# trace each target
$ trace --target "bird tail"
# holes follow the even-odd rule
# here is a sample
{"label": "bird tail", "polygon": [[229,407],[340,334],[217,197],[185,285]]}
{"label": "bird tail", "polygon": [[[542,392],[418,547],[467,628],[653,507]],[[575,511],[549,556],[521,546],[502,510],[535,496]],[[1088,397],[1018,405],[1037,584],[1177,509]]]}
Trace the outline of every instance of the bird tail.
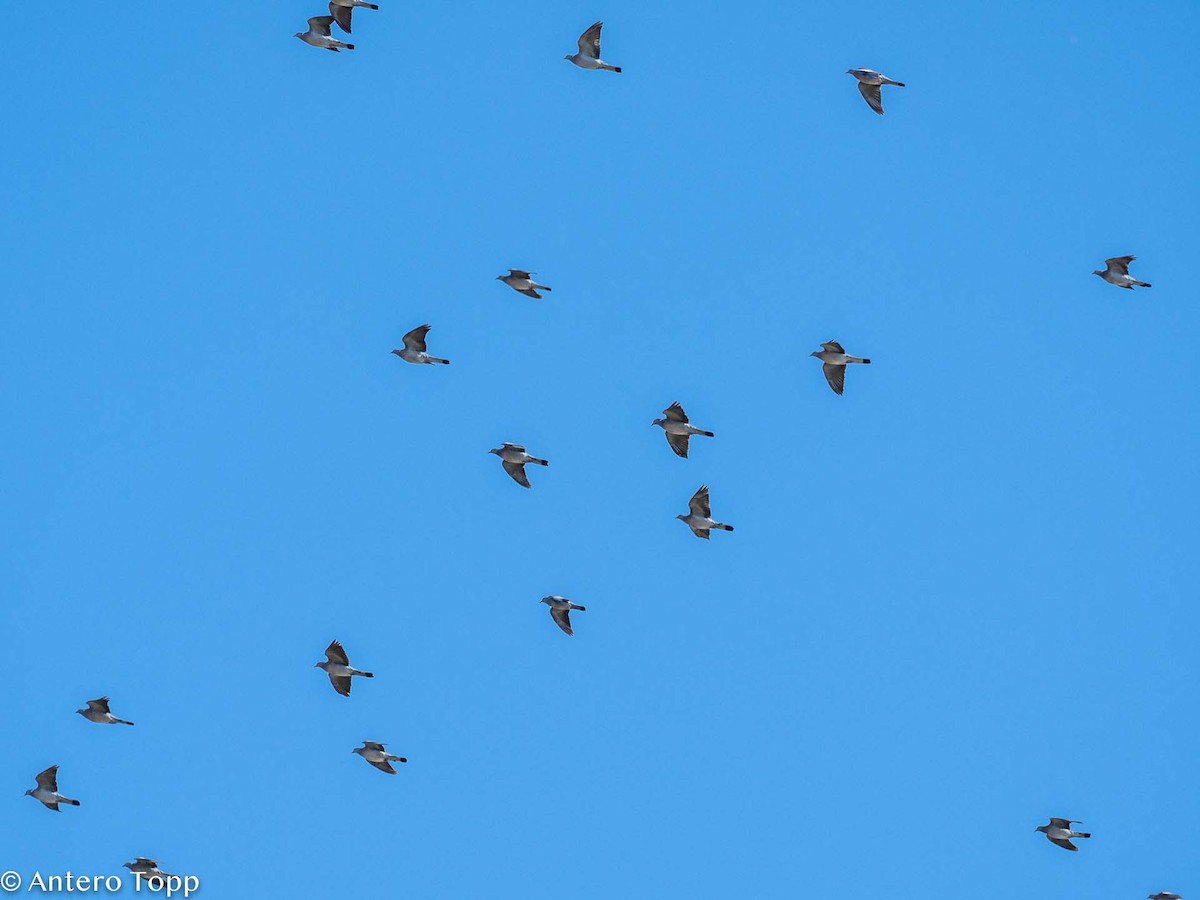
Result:
{"label": "bird tail", "polygon": [[360,672],[356,673],[363,677],[370,678],[374,677],[373,673],[369,672]]}
{"label": "bird tail", "polygon": [[536,290],[540,290],[548,292],[552,292],[552,288],[544,285],[536,284],[536,283],[531,285],[532,288]]}
{"label": "bird tail", "polygon": [[449,360],[436,358],[435,358],[431,358],[431,361],[436,364],[447,365],[451,364]]}
{"label": "bird tail", "polygon": [[586,611],[586,607],[572,603],[570,606],[570,609],[580,611]]}
{"label": "bird tail", "polygon": [[80,801],[74,800],[64,799],[59,802],[64,802],[70,805],[75,806],[80,806]]}
{"label": "bird tail", "polygon": [[1081,833],[1075,832],[1077,833],[1072,833],[1071,837],[1076,838],[1090,838],[1092,833]]}
{"label": "bird tail", "polygon": [[869,359],[857,359],[853,361],[863,364],[871,364],[871,360]]}
{"label": "bird tail", "polygon": [[402,763],[407,763],[407,758],[394,756],[389,756],[389,760]]}
{"label": "bird tail", "polygon": [[548,466],[549,464],[547,460],[534,458],[527,461],[536,464],[543,466]]}
{"label": "bird tail", "polygon": [[886,84],[902,87],[907,86],[903,83],[889,80],[884,82]]}
{"label": "bird tail", "polygon": [[365,3],[363,4],[367,9],[378,10],[380,5],[371,3]]}
{"label": "bird tail", "polygon": [[116,719],[114,723],[127,725],[131,726],[135,724],[129,721],[117,719]]}
{"label": "bird tail", "polygon": [[347,43],[348,44],[343,44],[344,48],[348,50],[354,50],[356,45]]}
{"label": "bird tail", "polygon": [[1138,286],[1148,288],[1153,286],[1149,283],[1139,281],[1133,282]]}
{"label": "bird tail", "polygon": [[622,73],[622,67],[604,65],[602,68],[617,73]]}
{"label": "bird tail", "polygon": [[699,433],[707,437],[713,437],[715,436],[713,432],[709,431],[703,431]]}
{"label": "bird tail", "polygon": [[733,526],[730,526],[726,524],[719,523],[714,526],[715,527],[729,532],[733,532],[734,530]]}

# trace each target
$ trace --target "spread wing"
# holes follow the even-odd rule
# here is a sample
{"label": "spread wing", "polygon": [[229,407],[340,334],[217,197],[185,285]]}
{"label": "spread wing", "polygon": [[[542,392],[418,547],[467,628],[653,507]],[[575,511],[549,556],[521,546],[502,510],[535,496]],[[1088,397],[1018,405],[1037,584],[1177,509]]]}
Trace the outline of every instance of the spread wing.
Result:
{"label": "spread wing", "polygon": [[689,525],[693,533],[698,537],[705,540],[710,540],[710,532],[706,529],[699,529]]}
{"label": "spread wing", "polygon": [[569,609],[558,609],[551,607],[550,612],[553,619],[558,626],[569,636],[573,634],[569,618]]}
{"label": "spread wing", "polygon": [[59,765],[54,765],[40,773],[36,777],[37,786],[41,789],[53,792],[57,792],[57,782],[56,775]]}
{"label": "spread wing", "polygon": [[524,463],[513,463],[503,459],[502,464],[505,471],[519,484],[527,488],[531,488],[531,484],[527,477]]}
{"label": "spread wing", "polygon": [[332,17],[336,22],[340,28],[348,34],[351,33],[352,7],[339,5],[335,2],[330,2],[329,7]]}
{"label": "spread wing", "polygon": [[528,279],[534,273],[522,270],[509,268],[509,277]]}
{"label": "spread wing", "polygon": [[351,693],[352,680],[350,676],[337,676],[330,674],[329,678],[335,690],[340,694],[344,696],[349,697]]}
{"label": "spread wing", "polygon": [[823,371],[828,383],[836,395],[843,395],[846,366],[823,363]]}
{"label": "spread wing", "polygon": [[385,745],[379,742],[367,741],[363,741],[364,749],[371,749],[381,751],[385,751]]}
{"label": "spread wing", "polygon": [[1082,824],[1082,822],[1078,820],[1070,820],[1063,818],[1055,817],[1051,817],[1049,822],[1050,826],[1065,829],[1070,829],[1071,824]]}
{"label": "spread wing", "polygon": [[666,432],[666,438],[668,443],[672,449],[678,456],[686,459],[688,457],[689,435],[679,435]]}
{"label": "spread wing", "polygon": [[402,340],[406,349],[421,352],[425,352],[427,348],[425,339],[427,334],[431,328],[430,324],[425,324],[405,334]]}
{"label": "spread wing", "polygon": [[109,697],[102,697],[94,700],[88,700],[87,705],[89,709],[103,713],[109,713]]}
{"label": "spread wing", "polygon": [[531,287],[518,292],[536,299],[542,299],[542,295],[535,289]]}
{"label": "spread wing", "polygon": [[331,24],[334,20],[334,16],[317,16],[307,19],[310,32],[326,37],[331,36]]}
{"label": "spread wing", "polygon": [[333,640],[325,652],[325,654],[330,662],[348,666],[348,659],[347,655],[339,641]]}
{"label": "spread wing", "polygon": [[840,343],[835,341],[830,341],[820,345],[825,351],[840,353],[845,353],[844,349]]}
{"label": "spread wing", "polygon": [[1078,847],[1070,842],[1070,840],[1065,838],[1050,838],[1051,842],[1065,849],[1072,851],[1078,851]]}
{"label": "spread wing", "polygon": [[689,419],[679,403],[674,401],[668,408],[663,411],[665,416],[670,420],[688,424]]}
{"label": "spread wing", "polygon": [[383,760],[376,762],[368,760],[372,766],[388,774],[394,775],[397,774],[395,769],[390,764],[387,760]]}
{"label": "spread wing", "polygon": [[1113,274],[1128,275],[1129,264],[1136,259],[1131,255],[1122,257],[1106,259],[1105,262],[1108,273]]}
{"label": "spread wing", "polygon": [[709,488],[704,484],[693,496],[689,502],[689,508],[692,515],[704,518],[710,518],[711,512],[709,498]]}
{"label": "spread wing", "polygon": [[858,85],[860,92],[870,107],[878,114],[883,115],[884,111],[882,104],[881,89],[881,85],[867,84],[860,81]]}
{"label": "spread wing", "polygon": [[505,442],[503,445],[505,448],[518,451],[523,453],[526,452],[526,447],[522,445],[518,445],[513,443]]}
{"label": "spread wing", "polygon": [[596,59],[600,59],[601,49],[601,32],[603,25],[603,21],[594,24],[585,31],[580,37],[578,41],[579,52],[583,55]]}

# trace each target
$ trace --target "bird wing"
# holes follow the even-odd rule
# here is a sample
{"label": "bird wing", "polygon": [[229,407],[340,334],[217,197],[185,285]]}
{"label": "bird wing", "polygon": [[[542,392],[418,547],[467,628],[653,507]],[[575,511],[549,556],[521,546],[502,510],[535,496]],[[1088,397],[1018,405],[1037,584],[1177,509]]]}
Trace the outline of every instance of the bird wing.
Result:
{"label": "bird wing", "polygon": [[522,270],[509,268],[509,277],[528,279],[534,273]]}
{"label": "bird wing", "polygon": [[1130,255],[1122,257],[1106,259],[1105,262],[1107,270],[1110,274],[1115,274],[1128,275],[1129,263],[1135,260],[1135,256]]}
{"label": "bird wing", "polygon": [[527,488],[532,488],[525,471],[525,464],[521,463],[514,463],[506,460],[502,460],[502,465],[505,471],[519,484]]}
{"label": "bird wing", "polygon": [[681,405],[677,402],[674,402],[668,408],[663,411],[665,416],[670,420],[688,424],[689,420]]}
{"label": "bird wing", "polygon": [[672,449],[678,456],[686,459],[688,457],[689,435],[679,435],[666,432],[666,438],[668,443]]}
{"label": "bird wing", "polygon": [[578,41],[578,47],[581,54],[596,59],[600,59],[601,49],[601,31],[604,23],[601,21],[595,23],[586,30],[580,37]]}
{"label": "bird wing", "polygon": [[696,536],[705,540],[710,540],[710,532],[706,529],[699,529],[689,525],[689,527]]}
{"label": "bird wing", "polygon": [[542,295],[538,293],[538,291],[532,287],[519,291],[519,292],[535,299],[542,299]]}
{"label": "bird wing", "polygon": [[334,20],[334,16],[318,16],[307,19],[310,31],[316,34],[328,37],[331,36],[331,24]]}
{"label": "bird wing", "polygon": [[363,741],[364,748],[377,750],[381,751],[385,751],[385,745],[382,743],[370,741]]}
{"label": "bird wing", "polygon": [[406,349],[422,352],[426,351],[427,347],[425,338],[431,327],[428,323],[414,329],[403,336],[402,340]]}
{"label": "bird wing", "polygon": [[339,5],[335,2],[330,2],[329,7],[332,17],[341,29],[348,34],[351,33],[352,15],[352,7]]}
{"label": "bird wing", "polygon": [[709,519],[711,512],[709,498],[709,490],[706,485],[702,485],[689,501],[689,507],[691,514],[697,516]]}
{"label": "bird wing", "polygon": [[396,775],[397,774],[395,769],[390,764],[388,761],[384,760],[376,762],[368,760],[372,766],[388,774]]}
{"label": "bird wing", "polygon": [[823,363],[823,372],[832,390],[838,395],[843,395],[846,366]]}
{"label": "bird wing", "polygon": [[352,680],[350,676],[331,675],[330,673],[329,678],[334,689],[340,694],[344,696],[349,697],[351,693]]}
{"label": "bird wing", "polygon": [[56,775],[59,765],[53,765],[36,776],[36,782],[39,788],[57,793],[57,782]]}
{"label": "bird wing", "polygon": [[1082,822],[1075,820],[1069,820],[1064,818],[1054,817],[1050,817],[1050,826],[1069,830],[1072,824],[1082,824]]}
{"label": "bird wing", "polygon": [[884,111],[882,104],[881,88],[879,85],[869,84],[860,81],[858,84],[858,89],[870,107],[878,114],[883,115]]}
{"label": "bird wing", "polygon": [[839,342],[833,341],[822,343],[821,345],[824,350],[844,354],[845,350]]}
{"label": "bird wing", "polygon": [[87,701],[87,705],[89,709],[104,713],[109,713],[109,697],[102,697],[97,699]]}
{"label": "bird wing", "polygon": [[523,453],[527,451],[525,446],[507,442],[504,442],[503,446],[508,449],[519,451]]}
{"label": "bird wing", "polygon": [[558,609],[551,607],[550,611],[553,619],[558,626],[568,635],[574,635],[570,622],[568,609]]}
{"label": "bird wing", "polygon": [[348,658],[346,653],[339,641],[333,640],[326,650],[325,653],[329,662],[336,663],[343,665],[348,665]]}
{"label": "bird wing", "polygon": [[1065,849],[1072,851],[1078,851],[1078,847],[1070,842],[1070,840],[1065,838],[1050,838],[1051,842]]}

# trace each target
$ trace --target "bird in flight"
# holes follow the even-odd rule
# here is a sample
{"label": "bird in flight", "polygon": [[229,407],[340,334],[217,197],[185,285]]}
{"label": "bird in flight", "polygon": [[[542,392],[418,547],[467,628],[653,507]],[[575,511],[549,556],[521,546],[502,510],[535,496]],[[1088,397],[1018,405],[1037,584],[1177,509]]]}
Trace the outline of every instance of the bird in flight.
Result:
{"label": "bird in flight", "polygon": [[546,466],[550,465],[547,460],[537,458],[528,454],[525,447],[506,442],[499,448],[489,449],[489,453],[497,455],[501,458],[504,470],[519,484],[527,488],[532,488],[525,471],[525,464],[532,464]]}
{"label": "bird in flight", "polygon": [[688,458],[689,436],[696,435],[708,437],[714,437],[714,432],[704,430],[690,424],[688,417],[679,403],[675,402],[663,411],[665,417],[653,420],[652,425],[660,427],[664,430],[666,439],[672,450],[681,458]]}
{"label": "bird in flight", "polygon": [[122,724],[131,726],[135,723],[117,718],[110,713],[109,704],[109,698],[106,696],[93,700],[86,701],[87,705],[86,709],[79,709],[75,711],[91,722],[102,724]]}
{"label": "bird in flight", "polygon": [[357,754],[377,769],[391,775],[397,774],[395,769],[391,766],[389,762],[407,763],[407,758],[393,755],[387,752],[384,744],[371,741],[363,741],[363,747],[353,749],[352,753]]}
{"label": "bird in flight", "polygon": [[36,788],[25,792],[25,796],[32,796],[48,808],[54,811],[60,811],[59,804],[65,804],[75,806],[81,805],[78,800],[70,799],[58,792],[57,775],[58,765],[54,765],[39,773],[36,777]]}
{"label": "bird in flight", "polygon": [[547,604],[550,608],[551,617],[561,630],[569,636],[573,635],[569,614],[571,610],[586,611],[586,607],[574,603],[568,599],[557,595],[550,595],[544,598],[539,602]]}
{"label": "bird in flight", "polygon": [[851,75],[857,79],[860,92],[870,107],[879,115],[884,115],[882,101],[881,86],[886,84],[901,87],[905,87],[904,83],[893,80],[873,70],[864,68],[847,69],[847,74]]}
{"label": "bird in flight", "polygon": [[732,526],[712,520],[709,496],[709,488],[703,484],[689,501],[689,515],[677,515],[676,518],[684,522],[698,538],[710,540],[710,531],[716,529],[731,532],[735,530]]}
{"label": "bird in flight", "polygon": [[341,695],[349,697],[351,693],[352,677],[357,676],[368,678],[374,678],[373,673],[362,671],[350,666],[346,652],[338,640],[333,640],[325,652],[328,661],[316,663],[314,667],[321,668],[326,672],[333,687]]}
{"label": "bird in flight", "polygon": [[1047,825],[1036,827],[1036,831],[1044,833],[1051,842],[1069,851],[1078,851],[1078,847],[1071,843],[1071,838],[1091,838],[1091,833],[1073,831],[1070,826],[1074,824],[1082,824],[1082,822],[1055,817],[1051,817]]}
{"label": "bird in flight", "polygon": [[351,33],[352,17],[353,8],[358,7],[374,10],[379,10],[379,5],[361,0],[330,0],[329,7],[331,15],[341,29],[348,34]]}
{"label": "bird in flight", "polygon": [[871,359],[853,357],[846,354],[843,347],[837,341],[830,341],[822,344],[822,351],[813,352],[809,355],[820,359],[823,363],[823,372],[832,390],[838,395],[843,395],[846,368],[848,364],[871,364]]}
{"label": "bird in flight", "polygon": [[1137,258],[1132,255],[1127,256],[1105,259],[1105,270],[1096,270],[1092,272],[1109,283],[1122,288],[1133,290],[1134,286],[1149,288],[1151,284],[1136,279],[1129,275],[1129,264]]}
{"label": "bird in flight", "polygon": [[311,46],[340,53],[340,49],[355,50],[354,44],[343,43],[331,37],[331,25],[334,21],[334,16],[316,16],[306,20],[310,29],[306,32],[298,32],[294,36]]}
{"label": "bird in flight", "polygon": [[516,291],[536,299],[542,299],[542,295],[538,291],[551,292],[551,288],[534,282],[531,277],[535,273],[517,269],[510,269],[508,275],[497,276],[497,280],[500,280]]}
{"label": "bird in flight", "polygon": [[431,356],[427,352],[426,337],[432,326],[425,324],[414,329],[404,335],[402,339],[405,349],[393,349],[391,353],[412,364],[432,364],[449,365],[451,361]]}
{"label": "bird in flight", "polygon": [[572,55],[568,54],[564,58],[579,67],[586,69],[611,71],[617,73],[623,72],[621,67],[613,66],[606,63],[601,59],[601,33],[604,23],[600,20],[591,26],[578,38],[578,53]]}

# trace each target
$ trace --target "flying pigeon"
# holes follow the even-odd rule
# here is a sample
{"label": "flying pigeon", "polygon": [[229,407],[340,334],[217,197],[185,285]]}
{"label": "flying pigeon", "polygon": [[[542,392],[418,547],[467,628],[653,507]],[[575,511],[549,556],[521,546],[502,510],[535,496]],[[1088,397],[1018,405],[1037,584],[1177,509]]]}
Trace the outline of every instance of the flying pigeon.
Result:
{"label": "flying pigeon", "polygon": [[1162,891],[1148,896],[1147,900],[1182,900],[1182,896],[1171,892]]}
{"label": "flying pigeon", "polygon": [[542,299],[542,295],[538,293],[539,290],[549,292],[553,289],[549,287],[535,283],[531,278],[532,272],[510,268],[508,275],[497,276],[497,280],[500,280],[516,291],[536,299]]}
{"label": "flying pigeon", "polygon": [[418,364],[432,364],[449,365],[450,361],[432,356],[427,353],[426,336],[432,326],[427,323],[414,329],[403,336],[404,349],[394,349],[390,352],[408,363]]}
{"label": "flying pigeon", "polygon": [[579,52],[574,55],[567,55],[563,58],[572,62],[577,66],[586,69],[598,69],[620,73],[623,69],[606,63],[600,58],[601,50],[601,32],[603,25],[603,21],[592,24],[578,39]]}
{"label": "flying pigeon", "polygon": [[306,32],[298,32],[294,36],[314,47],[340,52],[341,49],[354,50],[354,45],[338,41],[331,37],[331,25],[334,21],[334,16],[316,16],[306,20],[310,29]]}
{"label": "flying pigeon", "polygon": [[87,709],[76,709],[77,713],[83,716],[89,721],[101,724],[116,724],[133,725],[134,723],[117,718],[110,713],[109,706],[109,698],[105,696],[95,700],[87,700]]}
{"label": "flying pigeon", "polygon": [[884,115],[884,110],[882,104],[881,85],[893,85],[905,88],[905,84],[891,79],[876,71],[864,68],[849,69],[846,74],[850,74],[857,79],[860,92],[870,107],[879,115]]}
{"label": "flying pigeon", "polygon": [[80,801],[67,798],[58,792],[57,775],[58,765],[53,765],[36,776],[37,788],[25,791],[25,795],[32,796],[48,808],[54,811],[60,811],[59,804],[66,804],[79,807]]}
{"label": "flying pigeon", "polygon": [[696,536],[708,541],[710,537],[709,531],[713,529],[718,529],[730,532],[734,531],[734,527],[717,522],[711,518],[711,511],[709,499],[709,490],[706,485],[702,485],[689,501],[690,514],[686,515],[677,515],[676,518],[686,523]]}
{"label": "flying pigeon", "polygon": [[1106,270],[1096,270],[1092,273],[1109,283],[1119,287],[1131,290],[1136,286],[1150,288],[1151,284],[1137,280],[1128,274],[1129,264],[1137,258],[1131,255],[1122,257],[1105,259]]}
{"label": "flying pigeon", "polygon": [[379,10],[379,5],[361,0],[331,0],[329,7],[330,13],[340,28],[347,34],[351,33],[352,10],[356,7]]}
{"label": "flying pigeon", "polygon": [[569,614],[570,610],[586,611],[586,607],[575,604],[568,599],[557,595],[551,595],[543,598],[540,602],[549,605],[551,616],[560,629],[570,637],[574,634],[570,623]]}
{"label": "flying pigeon", "polygon": [[140,880],[145,880],[152,889],[159,890],[165,885],[167,878],[173,877],[159,869],[157,861],[141,857],[137,857],[133,862],[123,864],[123,867],[127,868]]}
{"label": "flying pigeon", "polygon": [[359,755],[376,768],[388,774],[395,775],[396,771],[389,762],[407,763],[407,758],[397,756],[387,753],[384,744],[370,741],[363,741],[363,747],[353,749],[352,753]]}
{"label": "flying pigeon", "polygon": [[850,364],[870,364],[872,360],[848,356],[842,347],[837,341],[830,341],[822,344],[822,351],[809,354],[823,361],[823,372],[830,386],[836,395],[843,395],[846,366]]}
{"label": "flying pigeon", "polygon": [[688,455],[689,437],[693,435],[699,435],[707,437],[713,437],[715,433],[700,429],[690,424],[686,414],[678,402],[674,402],[668,408],[663,411],[665,418],[653,420],[652,425],[661,427],[665,433],[666,439],[671,448],[678,456],[686,459]]}
{"label": "flying pigeon", "polygon": [[524,468],[526,464],[549,465],[548,461],[531,456],[526,453],[525,447],[506,442],[499,448],[490,449],[488,452],[499,456],[502,460],[502,465],[505,471],[519,484],[527,488],[532,487]]}
{"label": "flying pigeon", "polygon": [[1091,838],[1090,833],[1072,831],[1070,827],[1073,824],[1082,824],[1082,822],[1055,817],[1051,817],[1048,825],[1036,827],[1036,831],[1044,833],[1051,842],[1070,851],[1078,851],[1078,847],[1071,843],[1070,838]]}
{"label": "flying pigeon", "polygon": [[343,696],[349,697],[351,693],[351,680],[353,676],[359,676],[367,678],[374,678],[373,673],[362,671],[352,667],[348,663],[348,656],[339,641],[333,640],[325,652],[328,661],[316,663],[314,667],[323,669],[327,674],[335,690]]}

